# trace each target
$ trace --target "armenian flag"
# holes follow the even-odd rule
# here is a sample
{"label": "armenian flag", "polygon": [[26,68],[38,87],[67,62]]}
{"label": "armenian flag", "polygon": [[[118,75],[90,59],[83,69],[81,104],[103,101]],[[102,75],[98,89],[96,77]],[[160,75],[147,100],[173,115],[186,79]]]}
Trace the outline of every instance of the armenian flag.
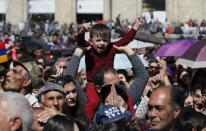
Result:
{"label": "armenian flag", "polygon": [[0,63],[7,62],[8,60],[6,47],[5,49],[5,42],[0,42]]}

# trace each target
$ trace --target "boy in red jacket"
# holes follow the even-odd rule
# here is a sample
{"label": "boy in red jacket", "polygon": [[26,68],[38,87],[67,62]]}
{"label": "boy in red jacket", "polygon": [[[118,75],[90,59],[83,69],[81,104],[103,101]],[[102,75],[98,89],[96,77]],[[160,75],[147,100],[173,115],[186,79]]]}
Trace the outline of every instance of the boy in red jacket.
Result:
{"label": "boy in red jacket", "polygon": [[[80,33],[76,36],[76,40],[79,46],[91,46],[91,48],[89,51],[85,52],[85,56],[86,70],[87,78],[88,82],[93,82],[94,75],[95,75],[97,71],[103,67],[113,67],[114,59],[114,57],[116,53],[117,52],[115,48],[113,48],[113,45],[120,46],[124,46],[128,44],[129,42],[133,40],[136,34],[137,30],[142,26],[144,22],[142,18],[137,18],[134,23],[133,28],[129,30],[123,38],[116,42],[112,43],[111,44],[110,38],[111,40],[111,30],[107,25],[101,24],[97,24],[93,26],[91,28],[91,26],[90,23],[86,23],[82,25],[82,29],[80,29]],[[90,31],[90,37],[89,41],[87,41],[84,39],[85,31]]]}

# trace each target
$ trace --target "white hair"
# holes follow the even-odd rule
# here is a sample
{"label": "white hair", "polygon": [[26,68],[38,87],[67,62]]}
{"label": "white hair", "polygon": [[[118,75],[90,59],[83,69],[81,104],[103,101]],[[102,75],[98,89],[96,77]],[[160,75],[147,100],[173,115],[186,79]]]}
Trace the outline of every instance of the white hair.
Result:
{"label": "white hair", "polygon": [[16,116],[20,117],[20,118],[22,122],[22,131],[29,131],[32,126],[33,120],[34,120],[33,116],[32,107],[30,105],[28,100],[22,95],[18,93],[10,92],[6,92],[4,93],[0,93],[0,102],[2,102],[2,101],[7,103],[6,106],[6,110],[4,111],[8,119],[11,119]]}

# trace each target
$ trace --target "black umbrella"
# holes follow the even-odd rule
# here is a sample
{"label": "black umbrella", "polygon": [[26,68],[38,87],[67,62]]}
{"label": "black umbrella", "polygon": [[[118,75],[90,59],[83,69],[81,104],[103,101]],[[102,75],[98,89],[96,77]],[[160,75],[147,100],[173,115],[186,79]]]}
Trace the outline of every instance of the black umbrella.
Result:
{"label": "black umbrella", "polygon": [[45,52],[50,50],[49,47],[46,42],[42,39],[35,37],[23,37],[22,40],[23,43],[27,52],[31,52],[37,47],[41,47],[44,52],[45,50]]}
{"label": "black umbrella", "polygon": [[140,41],[153,43],[156,44],[165,44],[166,42],[163,37],[159,37],[149,33],[144,33],[146,32],[138,31],[140,32],[136,33],[135,39]]}
{"label": "black umbrella", "polygon": [[[140,41],[153,43],[156,44],[165,44],[166,42],[164,38],[162,37],[158,37],[155,35],[148,33],[142,32],[144,31],[140,31],[136,33],[135,39]],[[114,30],[121,35],[119,36],[124,36],[127,31],[128,30],[119,29]]]}

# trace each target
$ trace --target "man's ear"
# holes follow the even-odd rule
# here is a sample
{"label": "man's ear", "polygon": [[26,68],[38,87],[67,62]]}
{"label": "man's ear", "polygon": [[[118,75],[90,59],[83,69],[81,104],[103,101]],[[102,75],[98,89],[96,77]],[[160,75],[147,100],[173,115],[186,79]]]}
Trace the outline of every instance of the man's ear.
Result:
{"label": "man's ear", "polygon": [[16,131],[22,128],[22,121],[20,117],[14,117],[16,118],[12,118],[10,121],[10,130],[12,131]]}
{"label": "man's ear", "polygon": [[4,80],[5,79],[4,76],[0,76],[0,82],[2,83]]}
{"label": "man's ear", "polygon": [[196,127],[194,127],[193,126],[192,131],[197,131]]}
{"label": "man's ear", "polygon": [[95,88],[98,93],[102,92],[101,91],[101,87],[99,85],[95,85]]}
{"label": "man's ear", "polygon": [[23,87],[28,87],[31,83],[32,82],[29,78],[29,80],[24,80],[23,85]]}
{"label": "man's ear", "polygon": [[177,118],[178,117],[180,113],[182,108],[178,106],[176,108],[175,106],[174,117],[175,118]]}

